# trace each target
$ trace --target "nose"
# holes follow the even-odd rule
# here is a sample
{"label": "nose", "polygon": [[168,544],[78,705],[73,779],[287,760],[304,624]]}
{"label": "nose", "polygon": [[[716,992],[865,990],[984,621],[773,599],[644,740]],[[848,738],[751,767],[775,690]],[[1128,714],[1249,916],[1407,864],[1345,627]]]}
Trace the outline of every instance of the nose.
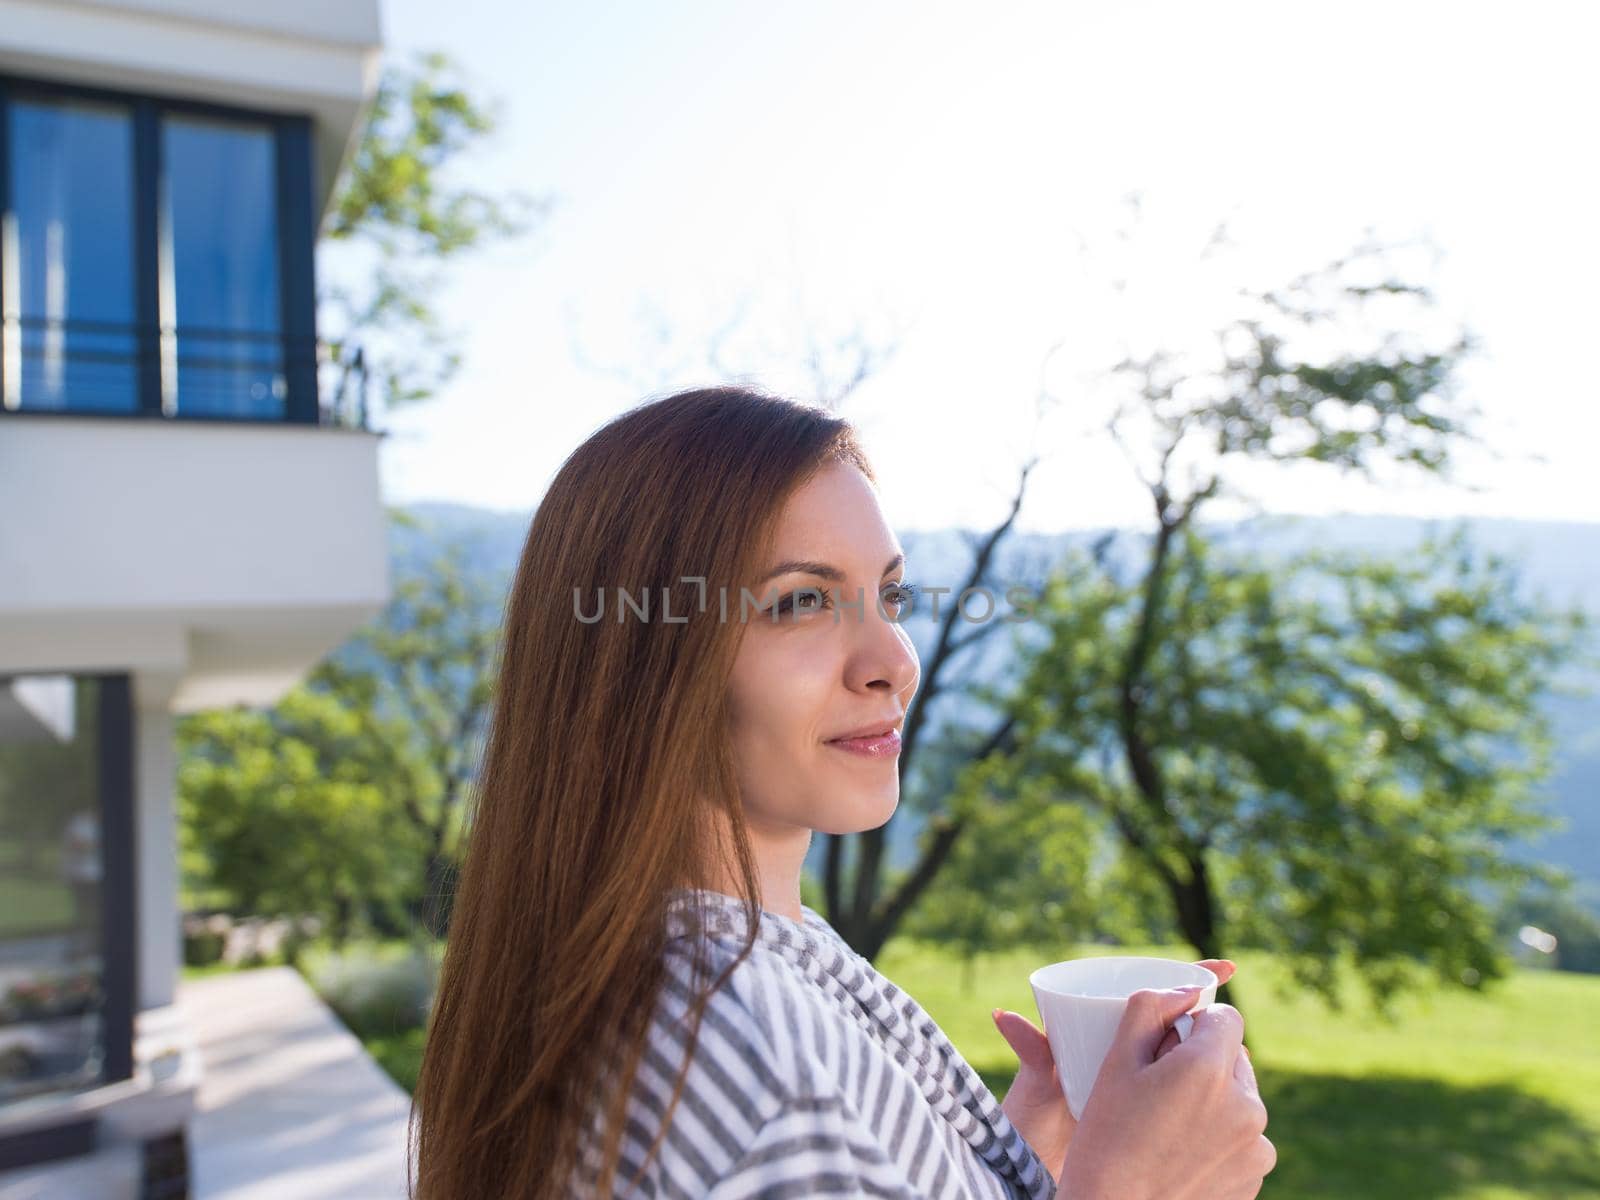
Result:
{"label": "nose", "polygon": [[920,664],[916,650],[903,624],[876,610],[869,598],[862,620],[856,621],[852,613],[845,621],[858,627],[846,668],[846,685],[852,690],[864,690],[895,695],[906,693],[906,703],[919,682]]}

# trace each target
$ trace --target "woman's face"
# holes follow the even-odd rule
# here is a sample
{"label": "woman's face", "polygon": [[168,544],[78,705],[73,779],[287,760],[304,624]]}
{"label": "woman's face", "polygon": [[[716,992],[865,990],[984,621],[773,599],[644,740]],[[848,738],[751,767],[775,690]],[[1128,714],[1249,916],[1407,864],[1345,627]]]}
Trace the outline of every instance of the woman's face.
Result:
{"label": "woman's face", "polygon": [[[899,798],[898,753],[892,748],[871,753],[834,744],[836,739],[862,729],[898,731],[919,681],[919,661],[910,637],[896,618],[907,610],[896,587],[905,580],[902,550],[880,510],[874,485],[853,465],[832,463],[793,494],[781,516],[763,576],[746,585],[757,601],[744,610],[741,640],[730,684],[731,731],[746,819],[753,827],[780,834],[795,827],[842,835],[882,826],[892,815]],[[729,596],[729,619],[738,619],[738,598]]]}

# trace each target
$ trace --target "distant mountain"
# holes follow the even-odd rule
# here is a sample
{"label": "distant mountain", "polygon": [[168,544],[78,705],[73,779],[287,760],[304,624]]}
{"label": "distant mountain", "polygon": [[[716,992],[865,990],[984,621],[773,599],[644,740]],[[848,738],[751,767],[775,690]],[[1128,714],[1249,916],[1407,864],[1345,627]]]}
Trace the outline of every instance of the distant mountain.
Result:
{"label": "distant mountain", "polygon": [[[1205,527],[1221,545],[1244,544],[1268,561],[1314,547],[1402,556],[1430,532],[1442,534],[1464,523],[1479,551],[1497,554],[1516,564],[1526,593],[1556,607],[1579,606],[1600,620],[1600,524],[1469,518],[1436,522],[1413,518],[1340,515],[1316,518],[1273,516]],[[1600,672],[1569,672],[1569,682],[1589,690],[1588,696],[1551,698],[1548,708],[1558,740],[1554,772],[1546,787],[1546,810],[1567,824],[1513,852],[1569,870],[1578,881],[1586,904],[1600,914]],[[460,505],[428,503],[406,509],[423,523],[422,529],[394,528],[391,545],[396,574],[427,560],[440,541],[466,538],[471,546],[469,564],[504,586],[519,558],[532,513],[490,511]],[[1143,531],[1104,529],[1053,534],[1019,533],[1003,545],[995,579],[1033,579],[1070,547],[1085,549],[1104,538],[1113,561],[1135,567],[1147,535]],[[963,530],[903,530],[899,536],[908,556],[908,578],[923,584],[959,588],[969,556]],[[898,866],[911,861],[922,816],[904,805],[890,827],[889,857]],[[1007,638],[995,638],[969,666],[975,678],[998,679],[1008,667]],[[957,696],[942,704],[936,723],[981,723],[983,714],[976,704]],[[920,608],[906,626],[925,656],[932,646],[932,613]]]}

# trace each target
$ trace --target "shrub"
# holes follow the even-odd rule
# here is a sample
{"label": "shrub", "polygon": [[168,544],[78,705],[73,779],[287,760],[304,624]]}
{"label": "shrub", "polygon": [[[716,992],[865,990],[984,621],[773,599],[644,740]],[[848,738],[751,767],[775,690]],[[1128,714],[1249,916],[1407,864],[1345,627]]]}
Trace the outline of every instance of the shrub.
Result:
{"label": "shrub", "polygon": [[306,965],[307,980],[349,1028],[362,1039],[386,1036],[426,1026],[436,983],[436,966],[431,956],[412,947],[399,954],[372,946],[359,946],[344,952],[317,957]]}

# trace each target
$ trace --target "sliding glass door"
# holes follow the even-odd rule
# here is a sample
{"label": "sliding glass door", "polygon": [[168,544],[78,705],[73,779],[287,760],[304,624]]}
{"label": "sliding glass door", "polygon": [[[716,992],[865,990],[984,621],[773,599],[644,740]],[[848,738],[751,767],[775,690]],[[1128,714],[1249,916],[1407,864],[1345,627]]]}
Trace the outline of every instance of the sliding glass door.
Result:
{"label": "sliding glass door", "polygon": [[76,1091],[130,1074],[133,985],[131,717],[126,676],[39,675],[0,676],[0,1107],[52,1093]]}

